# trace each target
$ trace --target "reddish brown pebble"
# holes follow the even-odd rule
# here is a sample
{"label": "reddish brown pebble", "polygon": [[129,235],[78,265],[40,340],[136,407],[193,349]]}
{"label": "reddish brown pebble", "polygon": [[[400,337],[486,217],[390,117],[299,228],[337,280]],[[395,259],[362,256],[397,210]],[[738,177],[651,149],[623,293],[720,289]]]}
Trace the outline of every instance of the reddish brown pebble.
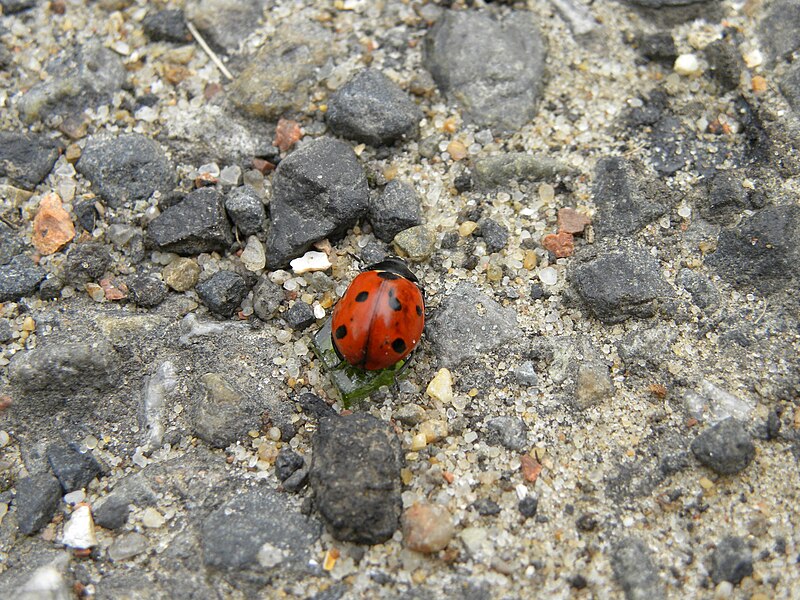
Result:
{"label": "reddish brown pebble", "polygon": [[223,91],[223,87],[218,83],[210,83],[204,87],[204,98],[209,100]]}
{"label": "reddish brown pebble", "polygon": [[405,546],[411,550],[423,553],[432,553],[444,549],[452,538],[455,532],[451,515],[447,508],[441,505],[422,503],[415,503],[404,512],[402,518],[402,528]]}
{"label": "reddish brown pebble", "polygon": [[585,215],[572,208],[562,208],[558,210],[557,224],[559,232],[566,232],[574,235],[582,233],[587,225],[592,221]]}
{"label": "reddish brown pebble", "polygon": [[266,160],[258,158],[254,158],[252,162],[253,168],[263,174],[273,171],[276,167],[274,164]]}
{"label": "reddish brown pebble", "polygon": [[687,428],[689,428],[693,427],[697,425],[699,421],[695,418],[692,417],[687,420],[686,423]]}
{"label": "reddish brown pebble", "polygon": [[217,178],[207,173],[203,173],[198,175],[195,179],[194,183],[196,188],[201,188],[206,187],[213,186],[217,184],[218,180]]}
{"label": "reddish brown pebble", "polygon": [[455,478],[454,474],[453,473],[448,471],[444,471],[442,474],[443,478],[447,481],[448,484],[452,484]]}
{"label": "reddish brown pebble", "polygon": [[565,258],[573,255],[574,251],[574,239],[572,233],[560,232],[557,234],[549,234],[543,237],[542,242],[543,247],[554,254],[558,258]]}
{"label": "reddish brown pebble", "polygon": [[0,396],[0,412],[2,412],[7,409],[11,406],[13,402],[10,396]]}
{"label": "reddish brown pebble", "polygon": [[38,211],[34,219],[32,241],[37,250],[43,255],[49,255],[55,253],[75,237],[75,229],[70,216],[62,207],[61,197],[54,193],[49,193],[40,202]]}
{"label": "reddish brown pebble", "polygon": [[542,467],[541,463],[529,455],[526,454],[521,457],[521,471],[525,480],[532,483],[536,481],[542,470]]}
{"label": "reddish brown pebble", "polygon": [[273,144],[283,152],[288,151],[302,136],[302,131],[299,124],[295,121],[281,118],[278,122],[276,129],[275,137]]}

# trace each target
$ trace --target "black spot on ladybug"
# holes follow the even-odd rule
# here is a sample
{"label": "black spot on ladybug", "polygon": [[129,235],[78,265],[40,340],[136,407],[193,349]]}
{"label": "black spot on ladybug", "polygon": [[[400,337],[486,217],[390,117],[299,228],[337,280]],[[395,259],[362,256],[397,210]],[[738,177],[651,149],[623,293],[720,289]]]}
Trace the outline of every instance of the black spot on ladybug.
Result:
{"label": "black spot on ladybug", "polygon": [[335,334],[336,339],[343,339],[347,334],[347,330],[346,326],[342,325],[341,325],[336,329]]}
{"label": "black spot on ladybug", "polygon": [[395,280],[400,278],[400,276],[394,273],[386,271],[379,271],[377,274],[379,278],[386,280]]}
{"label": "black spot on ladybug", "polygon": [[399,311],[402,310],[402,305],[400,301],[390,292],[389,303],[390,307],[395,311]]}
{"label": "black spot on ladybug", "polygon": [[363,292],[358,293],[355,299],[355,301],[361,303],[366,301],[369,295],[370,294],[366,291],[361,291]]}
{"label": "black spot on ladybug", "polygon": [[421,306],[417,305],[416,307],[416,311],[418,316],[422,316],[423,312]]}
{"label": "black spot on ladybug", "polygon": [[396,338],[391,345],[393,350],[398,354],[402,354],[406,349],[406,345],[405,341],[401,338]]}

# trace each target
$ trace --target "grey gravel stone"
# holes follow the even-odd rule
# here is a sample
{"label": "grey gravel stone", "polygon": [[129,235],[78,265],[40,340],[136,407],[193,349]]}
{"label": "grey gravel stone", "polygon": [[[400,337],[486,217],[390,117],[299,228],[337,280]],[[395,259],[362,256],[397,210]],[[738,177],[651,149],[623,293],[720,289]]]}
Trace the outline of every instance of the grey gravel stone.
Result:
{"label": "grey gravel stone", "polygon": [[245,280],[238,274],[232,271],[219,271],[206,281],[197,285],[195,289],[202,302],[208,307],[211,312],[222,317],[228,318],[232,316],[247,294],[248,290]]}
{"label": "grey gravel stone", "polygon": [[367,218],[372,226],[375,236],[385,242],[391,242],[399,232],[411,227],[421,224],[421,212],[419,199],[413,186],[400,180],[396,179],[389,182],[381,193],[371,196]]}
{"label": "grey gravel stone", "polygon": [[518,503],[518,509],[521,515],[527,519],[535,516],[538,510],[538,497],[529,494]]}
{"label": "grey gravel stone", "polygon": [[487,14],[470,11],[446,11],[429,33],[425,41],[425,65],[448,100],[461,106],[467,121],[482,126],[490,127],[497,132],[510,132],[518,129],[534,117],[543,88],[546,50],[541,34],[529,12],[513,11],[501,20],[496,20]]}
{"label": "grey gravel stone", "polygon": [[504,416],[499,416],[488,420],[486,423],[486,442],[492,445],[501,445],[507,449],[518,452],[523,452],[528,450],[529,446],[527,436],[528,432],[528,428],[524,421],[518,417]]}
{"label": "grey gravel stone", "polygon": [[49,473],[43,473],[29,477],[23,478],[16,483],[16,494],[14,503],[16,507],[18,527],[21,535],[30,535],[37,532],[50,522],[59,504],[62,493],[62,488],[57,479]]}
{"label": "grey gravel stone", "polygon": [[225,199],[225,208],[228,215],[241,233],[246,236],[252,235],[262,230],[265,218],[265,209],[260,197],[255,189],[247,184],[233,189],[227,195]]}
{"label": "grey gravel stone", "polygon": [[553,180],[559,175],[570,172],[565,166],[553,159],[546,156],[529,154],[521,152],[510,152],[486,157],[479,157],[475,162],[475,174],[478,181],[482,186],[489,187],[506,186],[516,180],[522,181]]}
{"label": "grey gravel stone", "polygon": [[132,558],[146,551],[148,547],[148,541],[146,537],[140,533],[134,531],[125,533],[114,539],[108,549],[109,558],[114,562],[118,562]]}
{"label": "grey gravel stone", "polygon": [[725,39],[721,39],[708,44],[704,50],[705,57],[709,65],[709,73],[712,79],[717,82],[723,92],[734,90],[739,86],[740,76],[745,67],[739,50],[736,45]]}
{"label": "grey gravel stone", "polygon": [[535,365],[530,361],[526,361],[517,367],[514,372],[518,383],[525,386],[531,387],[535,387],[539,384],[539,379],[535,369]]}
{"label": "grey gravel stone", "polygon": [[665,366],[671,351],[670,347],[677,338],[677,332],[674,327],[670,327],[666,325],[658,325],[650,328],[632,331],[625,335],[617,347],[618,352],[625,365],[626,369],[633,374],[643,376],[649,376],[662,370]]}
{"label": "grey gravel stone", "polygon": [[111,494],[108,498],[100,503],[94,508],[93,513],[94,520],[96,524],[107,529],[114,530],[121,528],[127,521],[130,511],[130,503],[128,499],[120,494]]}
{"label": "grey gravel stone", "polygon": [[215,189],[206,187],[196,190],[189,194],[182,202],[167,209],[148,225],[148,236],[153,245],[159,249],[185,255],[192,255],[219,250],[225,250],[233,243],[234,239],[224,210],[222,197]]}
{"label": "grey gravel stone", "polygon": [[283,481],[282,486],[285,491],[294,493],[302,490],[307,485],[310,471],[309,465],[305,465],[292,473],[287,479]]}
{"label": "grey gravel stone", "polygon": [[51,171],[59,155],[59,144],[45,136],[11,131],[0,131],[0,177],[7,176],[12,184],[30,190],[43,181]]}
{"label": "grey gravel stone", "polygon": [[0,266],[8,264],[13,258],[23,252],[25,246],[22,239],[15,232],[11,227],[0,221]]}
{"label": "grey gravel stone", "polygon": [[336,135],[375,146],[388,145],[397,140],[416,137],[422,113],[415,103],[393,82],[379,71],[369,68],[359,72],[331,96],[326,114],[326,120],[331,129]]}
{"label": "grey gravel stone", "polygon": [[655,566],[652,561],[648,547],[641,540],[634,538],[625,538],[615,543],[611,551],[611,561],[615,577],[624,592],[626,600],[653,600],[667,597]]}
{"label": "grey gravel stone", "polygon": [[715,584],[726,581],[736,585],[744,578],[753,574],[753,560],[752,553],[746,542],[741,537],[729,536],[720,541],[711,555],[711,577]]}
{"label": "grey gravel stone", "polygon": [[3,9],[3,14],[8,15],[15,14],[31,8],[36,5],[36,0],[0,0],[0,5]]}
{"label": "grey gravel stone", "polygon": [[479,221],[479,233],[486,245],[487,252],[492,253],[499,252],[505,248],[508,242],[509,234],[507,228],[493,219],[488,218],[484,218]]}
{"label": "grey gravel stone", "polygon": [[83,110],[111,101],[113,94],[120,90],[125,80],[125,70],[119,55],[104,47],[100,41],[93,40],[83,45],[57,55],[46,66],[48,77],[43,81],[34,85],[18,100],[17,107],[23,120],[27,123],[57,117],[82,119]]}
{"label": "grey gravel stone", "polygon": [[253,291],[253,304],[255,313],[262,321],[268,321],[277,315],[280,307],[285,299],[285,294],[283,288],[279,285],[271,281],[265,276],[260,278]]}
{"label": "grey gravel stone", "polygon": [[267,265],[269,269],[285,266],[290,260],[303,254],[315,242],[325,238],[335,239],[341,236],[361,218],[365,215],[368,207],[369,192],[364,171],[351,147],[344,142],[330,138],[320,138],[302,145],[281,162],[273,176],[273,194],[270,206],[271,225],[266,239]]}
{"label": "grey gravel stone", "polygon": [[130,133],[112,137],[101,135],[91,137],[87,142],[80,159],[76,165],[77,170],[92,182],[92,186],[111,207],[129,206],[136,202],[148,200],[156,191],[164,195],[172,191],[175,179],[174,168],[164,152],[154,140],[137,133]]}
{"label": "grey gravel stone", "polygon": [[687,268],[679,270],[677,279],[678,283],[686,289],[691,294],[693,303],[699,308],[712,310],[718,307],[720,303],[720,296],[719,292],[712,282],[702,274]]}
{"label": "grey gravel stone", "polygon": [[672,33],[668,31],[661,31],[649,34],[643,34],[636,37],[636,46],[640,54],[650,60],[667,64],[671,67],[678,54]]}
{"label": "grey gravel stone", "polygon": [[85,488],[96,477],[101,476],[103,471],[101,466],[90,452],[83,453],[73,444],[54,443],[50,445],[47,450],[48,461],[61,486],[65,493]]}
{"label": "grey gravel stone", "polygon": [[716,224],[728,225],[732,224],[743,210],[749,207],[748,195],[743,185],[744,175],[734,171],[721,171],[714,176],[710,183],[708,197],[701,207],[701,213],[704,218]]}
{"label": "grey gravel stone", "polygon": [[186,25],[186,19],[183,11],[179,9],[164,9],[166,10],[152,11],[147,14],[142,21],[142,26],[145,34],[151,41],[162,41],[178,43],[185,43],[191,40],[191,35]]}
{"label": "grey gravel stone", "polygon": [[46,276],[45,270],[34,264],[30,258],[21,255],[12,259],[8,264],[0,266],[0,302],[14,301],[20,298],[32,295],[36,290],[39,284]]}
{"label": "grey gravel stone", "polygon": [[316,321],[312,306],[302,301],[298,300],[281,316],[291,328],[299,331],[305,329],[311,325]]}
{"label": "grey gravel stone", "polygon": [[755,447],[749,434],[738,420],[732,418],[728,418],[707,429],[701,433],[692,441],[691,449],[696,458],[704,465],[722,475],[735,474],[745,469],[755,457]]}
{"label": "grey gravel stone", "polygon": [[275,470],[277,478],[281,481],[285,481],[295,472],[303,467],[305,462],[301,455],[288,448],[282,448],[278,454],[275,463]]}
{"label": "grey gravel stone", "polygon": [[9,341],[13,338],[14,331],[8,319],[0,319],[0,343],[5,343]]}
{"label": "grey gravel stone", "polygon": [[232,387],[219,373],[207,373],[200,378],[200,384],[193,395],[190,416],[194,434],[206,442],[212,447],[223,448],[245,437],[248,431],[259,429],[260,413],[254,402]]}
{"label": "grey gravel stone", "polygon": [[64,262],[64,271],[63,276],[66,283],[73,285],[89,282],[97,282],[102,278],[111,263],[110,249],[101,243],[89,242],[80,244],[72,244]]}
{"label": "grey gravel stone", "polygon": [[310,476],[310,484],[315,494],[315,505],[332,536],[338,540],[364,544],[384,543],[397,530],[402,509],[400,472],[403,462],[400,441],[390,427],[369,414],[357,413],[348,416],[322,417],[312,440],[313,454]]}
{"label": "grey gravel stone", "polygon": [[151,275],[139,274],[128,280],[127,284],[130,292],[131,299],[139,306],[143,308],[152,308],[157,306],[163,302],[167,297],[168,291],[167,287],[163,280]]}
{"label": "grey gravel stone", "polygon": [[472,284],[464,282],[457,285],[450,295],[444,297],[439,307],[428,323],[427,334],[437,356],[446,366],[455,366],[469,358],[483,355],[520,335],[516,314],[513,309],[502,307]]}

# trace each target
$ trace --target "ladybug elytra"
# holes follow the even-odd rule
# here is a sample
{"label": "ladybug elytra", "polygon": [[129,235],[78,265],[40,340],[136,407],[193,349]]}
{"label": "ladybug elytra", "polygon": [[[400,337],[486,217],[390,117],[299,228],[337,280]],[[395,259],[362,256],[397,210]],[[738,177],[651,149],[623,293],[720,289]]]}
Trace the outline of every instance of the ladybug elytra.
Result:
{"label": "ladybug elytra", "polygon": [[418,280],[401,258],[391,257],[378,263],[368,266],[353,281],[333,311],[331,327],[333,346],[340,357],[352,366],[371,371],[388,368],[407,357],[419,343],[424,326],[425,316],[424,296]]}

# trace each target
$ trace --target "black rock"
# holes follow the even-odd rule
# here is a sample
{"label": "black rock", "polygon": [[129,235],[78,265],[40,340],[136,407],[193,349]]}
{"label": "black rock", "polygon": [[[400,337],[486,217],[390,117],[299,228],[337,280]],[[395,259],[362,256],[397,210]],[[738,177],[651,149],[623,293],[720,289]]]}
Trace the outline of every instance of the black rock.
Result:
{"label": "black rock", "polygon": [[634,233],[664,214],[672,203],[671,195],[662,183],[640,163],[617,157],[600,159],[596,166],[593,198],[598,210],[592,223],[597,237],[624,236]]}
{"label": "black rock", "polygon": [[469,191],[473,189],[474,184],[471,172],[467,171],[463,171],[456,176],[453,181],[453,185],[458,193],[464,193]]}
{"label": "black rock", "polygon": [[745,66],[738,49],[735,45],[728,40],[724,39],[720,39],[713,42],[706,46],[704,50],[706,59],[709,64],[709,75],[714,79],[724,92],[738,88],[741,74]]}
{"label": "black rock", "polygon": [[283,490],[290,492],[298,492],[304,488],[307,484],[310,471],[310,467],[306,465],[291,474],[282,484]]}
{"label": "black rock", "polygon": [[248,293],[247,285],[244,279],[238,274],[232,271],[219,271],[206,281],[197,285],[195,289],[202,302],[208,307],[210,311],[217,315],[228,318],[232,316]]}
{"label": "black rock", "polygon": [[472,506],[480,516],[493,516],[499,514],[501,510],[500,506],[493,500],[485,498],[481,498],[473,502]]}
{"label": "black rock", "polygon": [[312,440],[313,456],[310,477],[310,484],[315,494],[315,504],[327,527],[336,540],[375,545],[388,540],[398,528],[402,507],[400,470],[404,461],[400,441],[389,425],[366,413],[357,413],[348,416],[322,417]]}
{"label": "black rock", "polygon": [[776,410],[771,410],[767,418],[765,430],[766,430],[766,439],[771,440],[776,439],[780,432],[782,426],[782,422],[779,415]]}
{"label": "black rock", "polygon": [[726,581],[736,585],[745,577],[753,574],[753,560],[751,551],[746,542],[741,537],[729,536],[719,542],[711,556],[711,574],[712,580],[716,584],[722,581]]}
{"label": "black rock", "polygon": [[665,113],[653,126],[650,132],[649,141],[652,152],[652,165],[660,175],[671,175],[689,165],[691,161],[693,144],[696,140],[694,133],[685,128],[678,117]]}
{"label": "black rock", "polygon": [[531,495],[529,495],[520,500],[518,505],[518,509],[521,515],[527,519],[535,516],[538,510],[538,497]]}
{"label": "black rock", "polygon": [[52,300],[58,298],[64,286],[64,283],[59,277],[52,276],[45,279],[40,283],[38,295],[43,300]]}
{"label": "black rock", "polygon": [[306,464],[302,456],[288,448],[282,448],[277,455],[275,463],[275,470],[277,478],[281,481],[285,481],[296,471],[302,468]]}
{"label": "black rock", "polygon": [[437,310],[428,322],[426,333],[433,347],[435,353],[446,366],[454,366],[469,358],[483,356],[488,352],[504,344],[520,335],[515,310],[501,306],[471,283],[464,282],[458,284],[449,295],[445,296]]}
{"label": "black rock", "polygon": [[331,406],[321,398],[315,394],[311,393],[302,393],[297,399],[304,412],[318,419],[325,417],[332,417],[337,414]]}
{"label": "black rock", "polygon": [[747,467],[755,456],[755,448],[750,435],[739,421],[733,418],[728,418],[707,429],[697,436],[691,443],[691,449],[696,458],[704,465],[722,475],[726,475],[738,473]]}
{"label": "black rock", "polygon": [[77,170],[92,182],[93,187],[111,207],[131,206],[135,202],[148,200],[156,191],[164,195],[172,191],[174,183],[174,169],[161,147],[151,139],[141,134],[133,133],[113,137],[103,136],[95,136],[89,139],[76,166]]}
{"label": "black rock", "polygon": [[99,281],[103,276],[111,263],[110,249],[101,243],[94,242],[82,243],[72,245],[64,263],[64,278],[66,283],[72,285]]}
{"label": "black rock", "polygon": [[423,61],[439,87],[451,102],[458,102],[462,107],[465,120],[481,126],[491,127],[495,133],[513,132],[534,118],[544,85],[545,59],[545,43],[529,12],[513,11],[500,21],[485,13],[447,10],[426,36]]}
{"label": "black rock", "polygon": [[625,594],[626,600],[650,600],[667,597],[659,577],[658,572],[652,561],[648,547],[641,540],[634,538],[625,538],[614,544],[611,550],[611,562],[615,577]]}
{"label": "black rock", "polygon": [[253,304],[255,313],[262,321],[267,321],[276,316],[280,307],[285,299],[285,294],[283,288],[279,285],[271,281],[266,277],[260,278],[253,291]]}
{"label": "black rock", "polygon": [[305,329],[311,325],[316,321],[312,307],[308,304],[298,299],[282,316],[288,325],[293,329],[299,331]]}
{"label": "black rock", "polygon": [[191,40],[191,35],[186,25],[185,16],[182,10],[178,9],[167,9],[148,13],[142,21],[142,26],[145,34],[151,41],[162,41],[178,43],[184,43]]}
{"label": "black rock", "polygon": [[449,231],[444,233],[441,240],[440,245],[440,249],[453,249],[457,247],[460,235],[455,231]]}
{"label": "black rock", "polygon": [[678,55],[675,43],[672,35],[670,31],[661,31],[650,34],[643,34],[637,37],[636,41],[638,50],[642,56],[652,61],[664,63],[671,67]]}
{"label": "black rock", "polygon": [[43,473],[24,478],[16,482],[16,495],[14,501],[16,507],[18,527],[21,535],[30,535],[37,532],[50,522],[59,504],[62,494],[62,488],[57,479],[49,473]]}
{"label": "black rock", "polygon": [[326,114],[326,120],[330,128],[336,135],[375,146],[388,145],[397,140],[416,137],[422,112],[406,93],[382,73],[374,69],[366,68],[358,73],[331,96]]}
{"label": "black rock", "polygon": [[528,428],[524,421],[518,417],[504,416],[499,416],[488,420],[486,423],[486,442],[491,445],[500,445],[512,451],[521,452],[528,450]]}
{"label": "black rock", "polygon": [[380,194],[375,195],[371,198],[367,218],[372,225],[375,236],[386,242],[391,242],[397,233],[414,226],[421,224],[421,213],[419,199],[413,186],[396,179],[389,182]]}
{"label": "black rock", "polygon": [[617,323],[632,318],[652,318],[658,311],[661,302],[673,296],[672,289],[662,276],[659,263],[643,248],[630,244],[612,244],[599,250],[596,257],[573,268],[569,277],[578,295],[597,318],[606,323]]}
{"label": "black rock", "polygon": [[0,343],[5,343],[13,339],[13,333],[14,331],[9,320],[7,319],[0,319]]}
{"label": "black rock", "polygon": [[800,47],[800,37],[797,33],[800,29],[800,5],[793,0],[773,0],[764,9],[764,15],[758,27],[758,33],[760,46],[771,61],[778,61],[788,57]]}
{"label": "black rock", "polygon": [[307,569],[307,562],[311,557],[312,546],[321,534],[320,524],[296,512],[288,503],[285,497],[263,486],[252,490],[237,493],[208,516],[202,526],[201,541],[205,566],[228,573],[237,579],[245,578],[263,584],[278,571],[282,574],[302,572]]}
{"label": "black rock", "polygon": [[364,171],[353,150],[347,143],[331,138],[319,138],[303,145],[281,162],[273,176],[273,194],[270,205],[271,224],[266,241],[267,265],[270,270],[284,266],[290,260],[303,254],[315,242],[325,238],[334,240],[341,236],[361,218],[366,214],[369,198],[369,191]]}
{"label": "black rock", "polygon": [[87,200],[85,201],[74,203],[73,212],[82,228],[88,232],[92,232],[94,229],[98,215],[95,205],[95,200]]}
{"label": "black rock", "polygon": [[800,61],[795,61],[786,71],[780,82],[780,89],[784,97],[795,112],[800,113]]}
{"label": "black rock", "polygon": [[505,226],[490,218],[484,218],[479,221],[479,235],[483,238],[488,253],[494,253],[502,250],[507,246],[509,235],[508,230]]}
{"label": "black rock", "polygon": [[4,223],[0,220],[0,266],[8,264],[14,257],[20,254],[24,251],[25,246],[21,236],[16,234],[15,230]]}
{"label": "black rock", "polygon": [[800,205],[769,206],[744,219],[738,226],[721,232],[715,252],[707,257],[706,262],[717,270],[721,277],[736,286],[748,290],[754,289],[764,293],[771,293],[790,288],[800,277]]}
{"label": "black rock", "polygon": [[107,529],[114,530],[121,528],[126,524],[130,511],[130,504],[129,500],[120,494],[111,493],[103,502],[93,509],[93,517],[96,524]]}
{"label": "black rock", "polygon": [[584,576],[580,574],[576,574],[568,578],[571,587],[575,589],[580,590],[586,588],[588,584],[588,582]]}
{"label": "black rock", "polygon": [[597,529],[598,523],[597,517],[591,513],[583,513],[576,521],[576,526],[579,531],[587,532],[591,532]]}
{"label": "black rock", "polygon": [[125,81],[126,72],[121,59],[116,53],[104,47],[99,39],[95,38],[83,45],[73,46],[70,51],[58,53],[46,66],[47,79],[31,87],[17,102],[17,107],[23,120],[28,123],[38,120],[43,121],[58,117],[68,120],[72,118],[82,123],[84,110],[111,101],[113,95],[121,89]]}
{"label": "black rock", "polygon": [[56,443],[49,446],[47,452],[48,461],[61,486],[65,493],[85,488],[96,477],[101,476],[103,471],[101,466],[90,452],[84,453],[80,452],[76,445]]}
{"label": "black rock", "polygon": [[749,207],[748,194],[742,184],[743,175],[734,171],[719,171],[710,182],[708,200],[701,207],[701,214],[707,220],[716,224],[729,225],[735,222],[738,216],[744,209]]}
{"label": "black rock", "polygon": [[230,218],[243,235],[248,236],[256,233],[262,230],[265,217],[265,209],[260,197],[255,189],[247,184],[230,190],[225,199],[225,208]]}
{"label": "black rock", "polygon": [[59,144],[41,135],[7,131],[0,131],[0,176],[7,176],[12,184],[31,191],[48,176],[59,155]]}
{"label": "black rock", "polygon": [[0,266],[0,302],[12,301],[32,295],[36,290],[39,284],[46,277],[46,272],[26,256],[19,255],[13,258],[8,264]]}
{"label": "black rock", "polygon": [[166,284],[155,276],[140,274],[135,276],[127,282],[131,297],[134,303],[143,308],[152,308],[159,305],[166,299],[168,291]]}
{"label": "black rock", "polygon": [[720,296],[719,292],[713,284],[707,277],[688,268],[683,268],[678,274],[677,281],[682,286],[691,294],[693,303],[699,308],[712,310],[718,308],[720,301]]}
{"label": "black rock", "polygon": [[148,225],[148,236],[153,245],[159,249],[185,255],[192,255],[219,250],[226,250],[234,240],[222,203],[222,197],[216,189],[208,187],[193,191],[181,202],[168,208]]}

